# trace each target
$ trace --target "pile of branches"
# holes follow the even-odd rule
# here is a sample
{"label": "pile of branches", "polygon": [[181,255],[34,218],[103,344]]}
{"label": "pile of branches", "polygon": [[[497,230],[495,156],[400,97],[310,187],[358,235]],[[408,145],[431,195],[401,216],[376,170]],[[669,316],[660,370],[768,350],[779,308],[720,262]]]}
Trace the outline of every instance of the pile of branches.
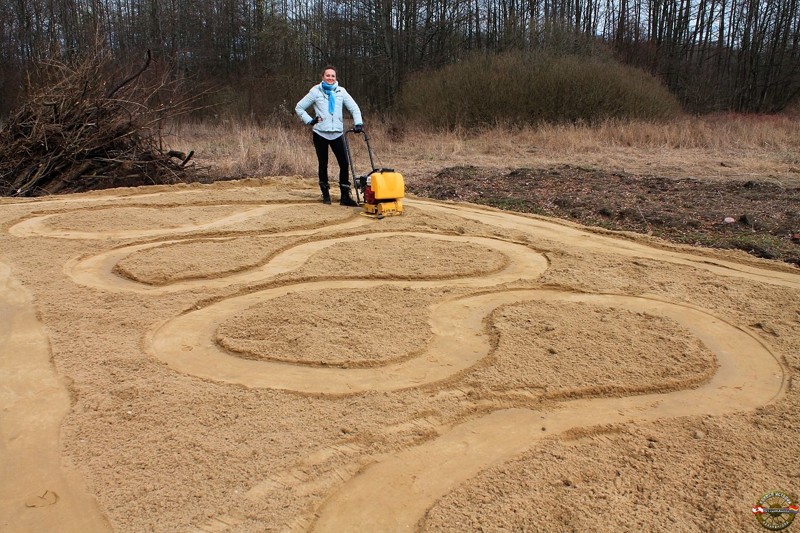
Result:
{"label": "pile of branches", "polygon": [[128,186],[196,181],[199,169],[187,165],[193,154],[164,149],[162,132],[171,119],[190,110],[190,98],[173,103],[174,89],[157,76],[145,75],[152,62],[149,50],[144,63],[127,75],[119,75],[109,55],[97,52],[73,65],[52,61],[38,65],[38,70],[29,76],[29,92],[22,106],[9,117],[0,131],[0,196],[35,196]]}

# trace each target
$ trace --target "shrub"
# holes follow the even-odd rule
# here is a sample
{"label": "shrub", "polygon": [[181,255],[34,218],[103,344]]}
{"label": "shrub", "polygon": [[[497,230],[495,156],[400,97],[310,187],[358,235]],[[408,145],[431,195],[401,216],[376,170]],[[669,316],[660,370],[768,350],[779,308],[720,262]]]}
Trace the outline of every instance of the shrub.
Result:
{"label": "shrub", "polygon": [[595,56],[556,55],[545,53],[511,52],[496,56],[478,55],[435,71],[417,73],[403,86],[399,101],[400,113],[409,121],[426,126],[443,127],[488,125],[500,123],[515,125],[546,122],[578,122],[595,123],[610,119],[667,120],[680,114],[680,106],[676,98],[653,77],[640,70],[625,66],[615,61]]}

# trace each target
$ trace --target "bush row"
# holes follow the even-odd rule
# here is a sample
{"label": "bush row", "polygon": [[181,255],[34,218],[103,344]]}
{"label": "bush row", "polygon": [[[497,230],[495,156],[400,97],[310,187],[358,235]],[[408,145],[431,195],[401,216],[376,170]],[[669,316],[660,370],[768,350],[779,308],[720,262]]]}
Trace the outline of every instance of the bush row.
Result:
{"label": "bush row", "polygon": [[494,125],[501,124],[515,125],[549,122],[595,123],[609,119],[667,120],[678,115],[681,111],[679,102],[657,79],[642,71],[599,56],[556,55],[543,53],[514,52],[496,56],[478,55],[435,71],[422,72],[412,76],[404,86],[399,97],[399,112],[404,119],[423,126],[442,127]]}

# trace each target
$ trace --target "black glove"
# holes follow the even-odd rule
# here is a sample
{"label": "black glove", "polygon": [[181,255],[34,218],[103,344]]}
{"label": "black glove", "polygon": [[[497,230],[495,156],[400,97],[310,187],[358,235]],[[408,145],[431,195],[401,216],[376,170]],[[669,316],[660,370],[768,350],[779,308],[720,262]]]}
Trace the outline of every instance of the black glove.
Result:
{"label": "black glove", "polygon": [[363,124],[358,124],[354,126],[353,131],[356,133],[361,133],[363,130]]}
{"label": "black glove", "polygon": [[318,116],[314,117],[313,116],[312,120],[308,125],[313,127],[316,124],[320,122],[322,122],[322,118]]}

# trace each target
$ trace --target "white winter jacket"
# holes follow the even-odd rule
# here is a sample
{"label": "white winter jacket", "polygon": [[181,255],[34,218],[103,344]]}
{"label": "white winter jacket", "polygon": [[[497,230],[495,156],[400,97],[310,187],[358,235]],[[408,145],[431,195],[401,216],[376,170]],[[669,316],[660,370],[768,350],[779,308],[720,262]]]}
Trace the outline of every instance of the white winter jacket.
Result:
{"label": "white winter jacket", "polygon": [[343,132],[343,108],[347,108],[353,118],[354,125],[363,124],[362,116],[358,105],[345,89],[337,85],[333,90],[335,101],[334,113],[330,114],[328,98],[319,83],[311,88],[308,94],[299,101],[295,108],[295,112],[305,124],[311,124],[313,117],[307,113],[306,109],[313,105],[316,116],[323,120],[314,125],[313,130],[320,132],[330,133]]}

